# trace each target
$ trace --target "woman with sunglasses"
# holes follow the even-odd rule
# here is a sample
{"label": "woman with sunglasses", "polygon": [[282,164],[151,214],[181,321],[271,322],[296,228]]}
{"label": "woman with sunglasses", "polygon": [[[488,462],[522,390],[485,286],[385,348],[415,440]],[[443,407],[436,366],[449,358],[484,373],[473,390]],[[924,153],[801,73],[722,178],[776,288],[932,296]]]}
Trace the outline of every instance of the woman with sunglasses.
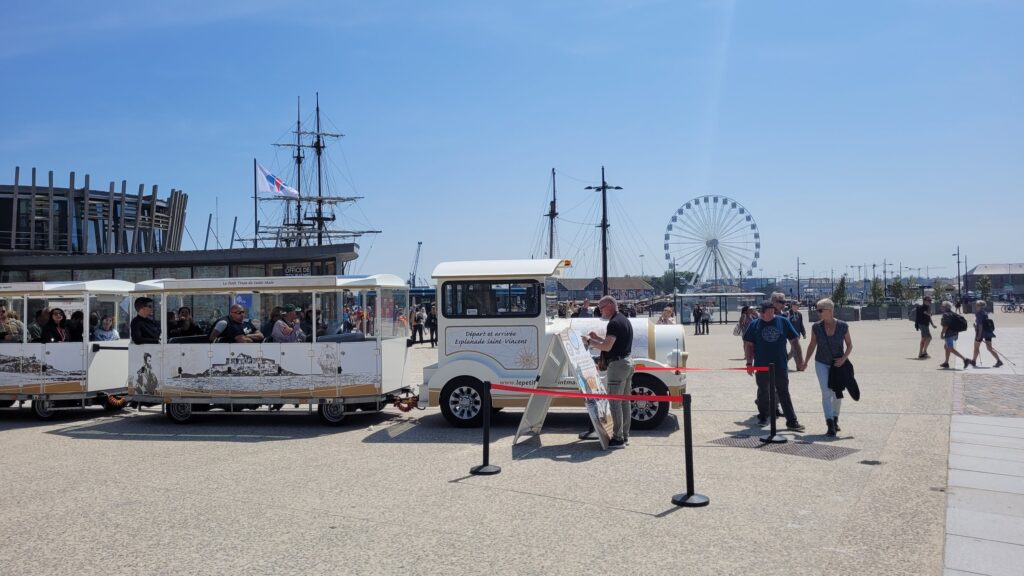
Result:
{"label": "woman with sunglasses", "polygon": [[815,369],[822,395],[822,405],[827,427],[826,436],[834,437],[839,430],[838,420],[842,399],[837,397],[834,391],[829,388],[829,375],[831,366],[841,367],[848,359],[852,350],[852,343],[847,323],[834,317],[834,302],[827,298],[818,301],[816,307],[820,320],[812,326],[812,334],[805,357],[805,364],[808,364],[813,354],[815,361]]}
{"label": "woman with sunglasses", "polygon": [[42,343],[65,342],[69,341],[70,336],[67,322],[64,311],[59,308],[52,308],[49,313],[49,321],[42,327],[41,337]]}

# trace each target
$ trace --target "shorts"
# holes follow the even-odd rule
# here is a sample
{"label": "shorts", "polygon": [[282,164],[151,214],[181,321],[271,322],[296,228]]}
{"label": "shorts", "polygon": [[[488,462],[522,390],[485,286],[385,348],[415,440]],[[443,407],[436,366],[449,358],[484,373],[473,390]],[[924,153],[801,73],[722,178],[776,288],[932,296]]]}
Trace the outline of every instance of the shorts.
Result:
{"label": "shorts", "polygon": [[948,336],[943,338],[945,346],[948,348],[955,348],[955,343],[957,339],[956,335],[952,336]]}
{"label": "shorts", "polygon": [[990,332],[983,332],[980,336],[976,336],[975,342],[980,342],[984,341],[991,344],[992,338],[994,338],[994,334]]}
{"label": "shorts", "polygon": [[931,338],[930,329],[929,324],[918,324],[921,334],[921,338]]}

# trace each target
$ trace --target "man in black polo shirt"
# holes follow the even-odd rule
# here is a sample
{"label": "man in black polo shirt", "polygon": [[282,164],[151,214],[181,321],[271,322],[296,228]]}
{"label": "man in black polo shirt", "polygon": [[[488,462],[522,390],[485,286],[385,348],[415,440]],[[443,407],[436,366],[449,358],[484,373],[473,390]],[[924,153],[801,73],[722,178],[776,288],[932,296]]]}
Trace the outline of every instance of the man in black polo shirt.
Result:
{"label": "man in black polo shirt", "polygon": [[265,336],[250,322],[245,319],[246,310],[241,304],[233,304],[229,309],[229,315],[216,323],[209,336],[211,342],[244,343],[261,342]]}
{"label": "man in black polo shirt", "polygon": [[[631,390],[631,379],[634,371],[631,357],[633,334],[631,325],[627,317],[618,311],[615,299],[610,296],[605,296],[597,303],[602,317],[608,320],[605,337],[600,337],[594,330],[584,337],[584,342],[601,352],[601,356],[607,368],[606,386],[609,394],[618,395],[629,394]],[[613,433],[608,447],[623,447],[627,443],[631,421],[631,402],[627,400],[610,400],[609,404],[613,423]]]}

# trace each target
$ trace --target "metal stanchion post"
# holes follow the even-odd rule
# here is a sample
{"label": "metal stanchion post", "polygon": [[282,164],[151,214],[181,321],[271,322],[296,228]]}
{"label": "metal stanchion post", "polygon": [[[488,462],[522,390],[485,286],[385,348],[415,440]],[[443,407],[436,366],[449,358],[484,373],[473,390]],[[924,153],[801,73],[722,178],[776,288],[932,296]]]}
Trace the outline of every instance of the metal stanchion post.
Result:
{"label": "metal stanchion post", "polygon": [[483,461],[481,465],[471,468],[470,474],[475,475],[491,475],[500,473],[501,467],[489,464],[490,425],[490,421],[492,409],[491,388],[491,382],[484,382],[485,385],[484,396],[481,409],[483,421]]}
{"label": "metal stanchion post", "polygon": [[775,364],[771,363],[768,368],[769,372],[769,403],[770,407],[769,411],[770,431],[769,435],[760,439],[762,443],[785,443],[789,440],[783,436],[777,434],[776,421],[776,412],[777,406],[775,376]]}
{"label": "metal stanchion post", "polygon": [[694,484],[691,417],[691,395],[683,394],[684,407],[684,456],[686,472],[686,493],[674,495],[671,502],[677,506],[688,507],[700,507],[709,505],[709,498],[703,495],[694,492]]}

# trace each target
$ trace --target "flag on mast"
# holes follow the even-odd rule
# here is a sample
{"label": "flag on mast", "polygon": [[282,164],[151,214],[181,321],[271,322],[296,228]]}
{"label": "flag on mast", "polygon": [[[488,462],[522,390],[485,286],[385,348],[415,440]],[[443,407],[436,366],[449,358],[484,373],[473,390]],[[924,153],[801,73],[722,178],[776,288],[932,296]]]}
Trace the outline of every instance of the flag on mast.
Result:
{"label": "flag on mast", "polygon": [[295,189],[287,185],[284,181],[270,173],[260,164],[256,162],[256,167],[258,172],[257,185],[258,192],[265,193],[270,193],[295,197],[299,197],[299,192]]}

